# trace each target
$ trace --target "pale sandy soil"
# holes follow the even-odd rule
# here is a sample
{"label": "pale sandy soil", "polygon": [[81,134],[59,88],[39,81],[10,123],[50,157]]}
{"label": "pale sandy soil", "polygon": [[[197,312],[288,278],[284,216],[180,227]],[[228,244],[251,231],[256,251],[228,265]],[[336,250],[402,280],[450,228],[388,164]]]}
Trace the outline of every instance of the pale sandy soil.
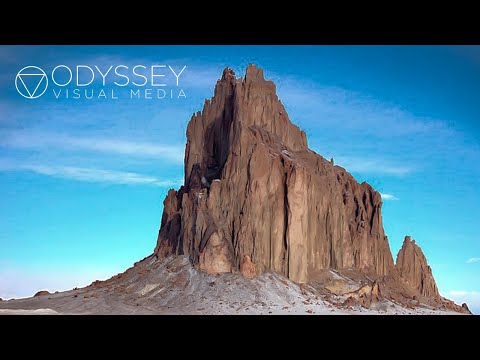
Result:
{"label": "pale sandy soil", "polygon": [[392,314],[457,314],[449,312],[423,307],[408,309],[385,300],[373,305],[371,309],[366,309],[359,306],[344,308],[327,301],[322,292],[316,292],[315,289],[302,287],[275,273],[265,273],[251,281],[238,274],[225,274],[214,276],[199,272],[190,266],[188,259],[181,257],[168,259],[164,261],[157,261],[152,257],[148,257],[124,273],[104,282],[100,282],[85,288],[31,298],[4,301],[0,301],[0,314],[169,314],[297,314],[306,315],[315,314],[326,315],[349,314],[371,315]]}
{"label": "pale sandy soil", "polygon": [[15,310],[7,309],[0,309],[0,315],[54,315],[58,314],[57,312],[51,309],[43,309],[29,310],[19,309]]}

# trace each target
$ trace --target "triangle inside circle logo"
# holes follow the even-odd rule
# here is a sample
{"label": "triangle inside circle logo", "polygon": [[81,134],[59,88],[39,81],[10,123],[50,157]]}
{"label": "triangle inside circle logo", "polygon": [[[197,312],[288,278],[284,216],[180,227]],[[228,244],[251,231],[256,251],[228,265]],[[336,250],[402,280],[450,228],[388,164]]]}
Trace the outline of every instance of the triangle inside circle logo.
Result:
{"label": "triangle inside circle logo", "polygon": [[37,98],[41,96],[46,91],[48,84],[48,80],[45,72],[41,69],[35,66],[27,66],[18,72],[16,77],[15,82],[16,87],[19,94],[26,98],[31,99]]}

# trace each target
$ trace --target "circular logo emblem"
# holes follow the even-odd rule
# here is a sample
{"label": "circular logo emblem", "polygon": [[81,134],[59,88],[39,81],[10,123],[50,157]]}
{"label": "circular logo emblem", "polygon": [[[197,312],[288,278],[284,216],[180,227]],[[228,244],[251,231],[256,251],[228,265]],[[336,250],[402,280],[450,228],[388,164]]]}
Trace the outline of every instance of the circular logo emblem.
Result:
{"label": "circular logo emblem", "polygon": [[16,88],[20,95],[26,98],[30,99],[34,99],[39,97],[43,95],[47,89],[48,85],[48,79],[45,72],[41,68],[34,66],[26,66],[17,73],[15,80],[15,84]]}

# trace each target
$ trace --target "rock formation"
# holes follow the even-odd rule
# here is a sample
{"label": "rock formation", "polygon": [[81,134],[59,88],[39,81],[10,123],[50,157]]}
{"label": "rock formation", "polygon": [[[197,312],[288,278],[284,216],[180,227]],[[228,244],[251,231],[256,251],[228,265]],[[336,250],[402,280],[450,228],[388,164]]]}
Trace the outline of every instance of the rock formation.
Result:
{"label": "rock formation", "polygon": [[270,268],[298,282],[307,282],[317,270],[352,268],[367,273],[385,276],[395,270],[387,238],[384,233],[381,212],[382,196],[365,182],[360,184],[344,169],[325,159],[308,148],[305,133],[291,123],[283,105],[277,97],[274,83],[264,79],[263,71],[250,64],[244,78],[237,79],[233,71],[227,68],[216,85],[213,99],[205,101],[203,111],[194,114],[187,128],[187,142],[185,154],[185,185],[178,191],[170,190],[164,202],[164,210],[155,253],[160,257],[172,254],[186,254],[199,269],[212,273],[229,272],[239,270],[251,276]]}
{"label": "rock formation", "polygon": [[40,290],[42,291],[37,291],[39,292],[35,293],[34,297],[49,295],[51,295],[49,291],[45,290]]}
{"label": "rock formation", "polygon": [[440,297],[431,269],[421,249],[410,236],[406,236],[402,247],[397,255],[396,268],[401,278],[422,295],[428,298],[439,299]]}
{"label": "rock formation", "polygon": [[461,312],[468,311],[439,295],[431,270],[421,249],[407,236],[394,265],[387,238],[384,233],[381,210],[382,196],[365,182],[360,184],[344,169],[309,149],[305,133],[290,121],[284,107],[276,94],[275,83],[264,79],[263,71],[252,64],[247,68],[245,77],[237,79],[233,71],[227,67],[215,87],[213,99],[205,101],[203,111],[194,113],[188,125],[184,167],[185,176],[184,185],[177,191],[171,189],[164,201],[164,209],[154,254],[159,258],[175,255],[186,255],[197,269],[213,274],[238,271],[248,278],[254,278],[266,270],[273,270],[298,283],[315,282],[321,272],[330,269],[353,272],[368,280],[359,291],[350,293],[349,302],[356,302],[363,306],[375,303],[382,296],[396,302],[414,304],[421,298],[431,305]]}
{"label": "rock formation", "polygon": [[[291,123],[272,82],[264,79],[263,71],[250,64],[244,78],[237,79],[233,71],[227,68],[216,85],[213,98],[206,101],[202,112],[195,113],[188,125],[185,155],[185,183],[178,191],[171,189],[164,201],[164,209],[154,254],[138,262],[131,268],[105,281],[96,281],[87,287],[51,295],[45,290],[37,293],[34,298],[0,303],[0,309],[49,308],[59,312],[96,313],[270,313],[276,309],[282,313],[357,313],[366,308],[383,313],[440,313],[447,311],[470,313],[466,304],[460,306],[439,295],[431,270],[421,249],[407,236],[394,265],[387,238],[384,233],[381,214],[382,196],[366,182],[359,184],[345,169],[309,150],[305,133]],[[233,273],[220,276],[209,274]]]}

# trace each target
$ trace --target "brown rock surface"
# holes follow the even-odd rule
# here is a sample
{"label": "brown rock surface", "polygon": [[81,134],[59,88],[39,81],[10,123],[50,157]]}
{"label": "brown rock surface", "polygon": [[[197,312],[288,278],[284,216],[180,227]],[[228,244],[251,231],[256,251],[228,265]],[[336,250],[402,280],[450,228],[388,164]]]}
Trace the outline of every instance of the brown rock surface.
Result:
{"label": "brown rock surface", "polygon": [[240,270],[241,274],[247,278],[253,278],[257,275],[256,274],[255,264],[253,263],[248,255],[246,255],[240,265]]}
{"label": "brown rock surface", "polygon": [[187,128],[187,142],[185,156],[185,184],[178,191],[170,190],[164,202],[164,210],[155,253],[159,258],[173,254],[186,254],[199,269],[214,273],[239,271],[247,256],[257,275],[270,268],[298,282],[307,282],[317,270],[331,268],[337,269],[352,268],[367,273],[386,275],[395,270],[387,239],[383,230],[381,212],[382,201],[379,193],[366,183],[360,184],[345,170],[308,149],[305,133],[291,123],[283,106],[277,96],[274,83],[264,79],[262,70],[250,64],[244,78],[236,79],[234,72],[227,68],[216,85],[213,98],[206,101],[202,112],[194,114]]}
{"label": "brown rock surface", "polygon": [[33,296],[36,297],[41,296],[50,295],[50,292],[49,292],[45,290],[41,290],[43,291],[39,291]]}
{"label": "brown rock surface", "polygon": [[445,310],[458,312],[459,313],[468,314],[472,314],[472,313],[465,302],[461,306],[456,304],[452,301],[448,299],[442,297],[437,308],[439,308]]}
{"label": "brown rock surface", "polygon": [[347,304],[351,305],[353,299],[355,303],[362,305],[367,308],[371,306],[372,303],[378,302],[381,298],[380,289],[379,284],[375,282],[372,284],[365,284],[360,288],[352,292],[345,294],[348,298],[347,297],[348,302]]}
{"label": "brown rock surface", "polygon": [[406,236],[402,247],[397,255],[396,268],[401,278],[414,289],[418,291],[424,297],[435,299],[441,299],[430,267],[421,249],[410,236]]}

